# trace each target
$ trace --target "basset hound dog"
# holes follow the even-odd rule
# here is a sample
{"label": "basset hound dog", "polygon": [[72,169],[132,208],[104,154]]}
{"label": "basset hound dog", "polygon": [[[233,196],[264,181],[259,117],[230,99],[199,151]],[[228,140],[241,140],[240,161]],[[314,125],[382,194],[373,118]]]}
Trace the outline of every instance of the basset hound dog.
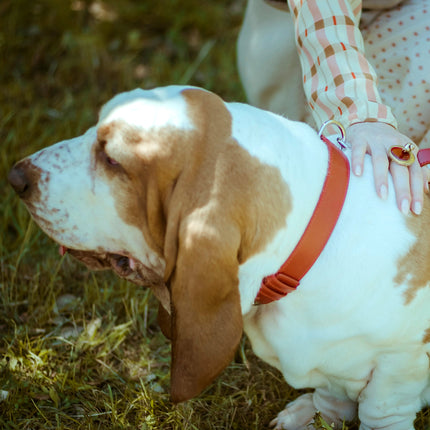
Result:
{"label": "basset hound dog", "polygon": [[[278,300],[254,305],[263,280],[277,272],[302,239],[330,172],[330,149],[310,126],[241,103],[226,103],[213,93],[193,87],[172,86],[150,90],[137,90],[117,95],[101,109],[98,123],[83,135],[45,148],[14,165],[8,179],[27,207],[37,224],[66,251],[94,269],[112,269],[120,276],[152,289],[160,302],[159,325],[172,342],[171,397],[177,403],[198,395],[232,360],[244,329],[256,354],[282,372],[287,382],[297,388],[315,388],[286,406],[272,423],[277,429],[305,429],[318,410],[329,423],[359,416],[362,430],[375,429],[398,430],[411,429],[417,412],[430,403],[430,205],[426,202],[421,216],[404,215],[397,209],[393,191],[385,201],[378,198],[374,190],[371,163],[367,159],[363,177],[351,175],[345,200],[337,221],[320,254],[296,287]],[[322,219],[317,229],[324,229]]]}

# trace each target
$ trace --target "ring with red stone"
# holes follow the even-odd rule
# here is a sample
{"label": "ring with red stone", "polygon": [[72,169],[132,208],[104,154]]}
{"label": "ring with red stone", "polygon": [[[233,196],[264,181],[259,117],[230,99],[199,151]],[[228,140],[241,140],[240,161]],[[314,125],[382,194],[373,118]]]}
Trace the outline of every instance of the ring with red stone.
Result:
{"label": "ring with red stone", "polygon": [[415,154],[418,148],[413,142],[408,142],[403,146],[395,145],[390,147],[388,151],[388,155],[391,160],[400,165],[408,167],[412,165],[416,159]]}

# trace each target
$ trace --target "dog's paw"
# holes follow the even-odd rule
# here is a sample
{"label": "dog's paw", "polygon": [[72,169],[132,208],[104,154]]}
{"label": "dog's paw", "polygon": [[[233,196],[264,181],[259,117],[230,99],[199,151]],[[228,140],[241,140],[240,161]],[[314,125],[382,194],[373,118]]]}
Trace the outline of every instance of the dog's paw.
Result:
{"label": "dog's paw", "polygon": [[317,411],[313,402],[313,393],[309,393],[301,396],[287,405],[285,409],[278,414],[277,418],[271,421],[270,426],[274,427],[274,430],[303,430],[309,428],[308,426],[313,423],[313,419]]}

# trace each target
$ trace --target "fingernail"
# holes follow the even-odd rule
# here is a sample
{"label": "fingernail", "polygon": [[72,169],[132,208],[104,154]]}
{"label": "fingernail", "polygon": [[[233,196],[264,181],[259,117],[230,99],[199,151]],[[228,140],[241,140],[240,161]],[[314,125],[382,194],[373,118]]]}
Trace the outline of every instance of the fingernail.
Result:
{"label": "fingernail", "polygon": [[415,202],[413,206],[413,212],[418,215],[421,214],[422,210],[422,206],[421,202]]}
{"label": "fingernail", "polygon": [[388,189],[386,185],[382,185],[380,188],[380,197],[384,200],[386,200],[388,196]]}
{"label": "fingernail", "polygon": [[404,215],[408,215],[410,206],[409,201],[406,199],[404,199],[401,203],[401,210]]}
{"label": "fingernail", "polygon": [[356,176],[361,176],[362,172],[362,169],[360,165],[357,165],[356,167],[355,165],[354,172]]}

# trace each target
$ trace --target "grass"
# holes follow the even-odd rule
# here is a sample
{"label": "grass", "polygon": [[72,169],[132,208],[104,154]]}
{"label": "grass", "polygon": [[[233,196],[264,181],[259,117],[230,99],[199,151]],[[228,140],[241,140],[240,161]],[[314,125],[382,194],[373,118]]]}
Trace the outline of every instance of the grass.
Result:
{"label": "grass", "polygon": [[[7,171],[15,161],[47,145],[80,134],[96,121],[98,108],[117,92],[139,87],[147,88],[174,83],[199,85],[216,92],[228,100],[244,101],[235,65],[235,44],[244,6],[244,0],[208,2],[204,4],[196,0],[133,0],[113,1],[3,0],[0,5],[0,83],[0,185],[4,195],[0,204],[0,428],[7,429],[262,429],[298,393],[287,386],[278,372],[257,359],[244,338],[234,361],[216,382],[198,398],[180,405],[173,405],[168,398],[170,347],[155,323],[155,300],[148,292],[106,273],[91,273],[67,256],[61,259],[54,244],[35,225],[6,182]],[[419,415],[416,429],[429,429],[430,419],[428,411]],[[328,425],[320,420],[318,427],[326,429]]]}

